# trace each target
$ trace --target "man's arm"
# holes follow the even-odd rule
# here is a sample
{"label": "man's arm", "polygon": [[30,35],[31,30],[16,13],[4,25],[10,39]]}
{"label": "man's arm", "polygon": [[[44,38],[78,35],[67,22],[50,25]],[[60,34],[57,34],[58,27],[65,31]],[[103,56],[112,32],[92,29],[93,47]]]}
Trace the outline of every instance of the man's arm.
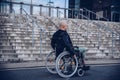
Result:
{"label": "man's arm", "polygon": [[51,38],[51,46],[54,50],[55,48],[55,39],[53,38]]}
{"label": "man's arm", "polygon": [[64,33],[62,36],[62,38],[64,42],[65,45],[71,54],[74,54],[75,53],[74,50],[72,43],[70,40],[69,35]]}

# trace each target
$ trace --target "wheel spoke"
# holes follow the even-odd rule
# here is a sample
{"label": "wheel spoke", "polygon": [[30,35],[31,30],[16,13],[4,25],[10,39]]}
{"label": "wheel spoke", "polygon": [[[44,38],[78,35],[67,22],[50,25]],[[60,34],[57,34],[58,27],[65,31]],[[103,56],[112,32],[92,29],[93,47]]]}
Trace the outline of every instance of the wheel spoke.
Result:
{"label": "wheel spoke", "polygon": [[55,67],[55,52],[54,51],[52,52],[47,56],[46,63],[46,67],[49,72],[55,74],[57,73]]}
{"label": "wheel spoke", "polygon": [[[66,52],[61,53],[57,58],[56,63],[56,69],[58,74],[62,77],[67,77],[65,78],[73,76],[77,70],[78,64],[76,56],[75,58],[74,56],[72,60],[72,57],[70,57],[70,54]],[[62,65],[61,63],[62,61]]]}

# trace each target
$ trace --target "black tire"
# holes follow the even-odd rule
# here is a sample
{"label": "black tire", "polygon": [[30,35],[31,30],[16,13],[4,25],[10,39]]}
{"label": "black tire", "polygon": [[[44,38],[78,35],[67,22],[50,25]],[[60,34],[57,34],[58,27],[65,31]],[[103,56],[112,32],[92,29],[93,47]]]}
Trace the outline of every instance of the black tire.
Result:
{"label": "black tire", "polygon": [[77,70],[78,77],[79,75],[80,77],[84,75],[85,73],[85,71],[81,68]]}
{"label": "black tire", "polygon": [[78,66],[78,62],[76,57],[71,57],[69,53],[66,51],[62,53],[57,57],[56,62],[56,70],[58,74],[62,77],[67,78],[72,76],[76,73]]}
{"label": "black tire", "polygon": [[45,63],[46,67],[49,72],[53,74],[57,74],[55,66],[55,51],[52,52],[51,51],[49,55],[48,53]]}

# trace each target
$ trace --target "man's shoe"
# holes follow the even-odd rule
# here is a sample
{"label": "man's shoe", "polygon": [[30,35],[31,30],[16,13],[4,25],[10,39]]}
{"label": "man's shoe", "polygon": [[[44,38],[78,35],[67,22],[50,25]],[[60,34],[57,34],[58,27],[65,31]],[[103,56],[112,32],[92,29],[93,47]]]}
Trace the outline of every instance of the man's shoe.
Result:
{"label": "man's shoe", "polygon": [[83,66],[83,68],[82,69],[86,71],[89,70],[90,70],[90,66]]}

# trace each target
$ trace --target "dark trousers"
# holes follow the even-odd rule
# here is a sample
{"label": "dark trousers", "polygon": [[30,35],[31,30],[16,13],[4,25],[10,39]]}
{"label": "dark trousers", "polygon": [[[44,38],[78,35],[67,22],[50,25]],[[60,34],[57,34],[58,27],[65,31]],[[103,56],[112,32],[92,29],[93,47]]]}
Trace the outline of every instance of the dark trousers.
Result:
{"label": "dark trousers", "polygon": [[59,54],[63,52],[64,50],[64,48],[56,48],[56,59],[59,55]]}

